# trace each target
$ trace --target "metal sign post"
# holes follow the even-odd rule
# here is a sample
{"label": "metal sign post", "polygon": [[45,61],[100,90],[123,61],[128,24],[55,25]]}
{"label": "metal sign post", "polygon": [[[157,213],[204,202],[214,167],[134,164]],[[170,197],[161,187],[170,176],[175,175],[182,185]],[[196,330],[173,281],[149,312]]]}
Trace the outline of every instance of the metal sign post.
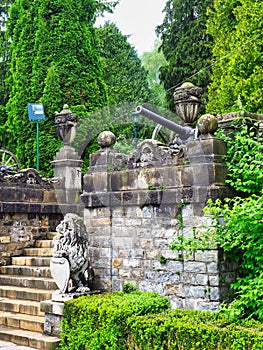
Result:
{"label": "metal sign post", "polygon": [[29,121],[35,121],[36,123],[36,169],[38,172],[40,168],[39,165],[39,153],[40,155],[39,148],[39,120],[43,120],[45,119],[44,108],[42,103],[37,103],[39,104],[28,104],[28,113]]}

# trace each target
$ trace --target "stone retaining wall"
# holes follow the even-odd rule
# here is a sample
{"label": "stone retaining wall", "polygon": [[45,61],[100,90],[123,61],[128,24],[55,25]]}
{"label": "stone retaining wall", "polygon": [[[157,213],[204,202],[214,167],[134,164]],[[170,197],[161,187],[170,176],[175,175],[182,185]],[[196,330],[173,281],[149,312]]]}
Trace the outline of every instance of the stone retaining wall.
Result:
{"label": "stone retaining wall", "polygon": [[47,181],[42,179],[36,170],[32,169],[25,169],[13,175],[6,175],[2,174],[0,178],[0,264],[5,265],[9,264],[12,256],[18,256],[23,254],[23,248],[32,247],[36,239],[46,239],[48,231],[54,231],[62,218],[60,206],[57,205],[55,192],[52,185]]}
{"label": "stone retaining wall", "polygon": [[171,302],[174,307],[216,311],[223,300],[227,300],[231,294],[230,285],[236,278],[237,265],[232,262],[227,261],[220,249],[201,251],[188,255],[183,251],[172,251],[170,245],[173,239],[179,235],[185,236],[193,235],[193,229],[204,230],[205,226],[211,226],[211,219],[203,216],[203,209],[209,198],[215,199],[233,196],[231,189],[225,185],[226,169],[223,158],[226,151],[224,142],[214,137],[208,136],[188,143],[178,151],[173,151],[152,140],[143,141],[135,152],[125,164],[125,158],[108,148],[102,149],[91,156],[89,172],[84,176],[84,191],[81,197],[84,206],[84,219],[88,233],[90,261],[95,273],[94,288],[109,291],[122,289],[125,282],[130,282],[139,286],[142,291],[155,291],[160,294],[169,296]]}
{"label": "stone retaining wall", "polygon": [[[130,282],[139,286],[141,291],[155,291],[163,295],[167,295],[174,307],[216,311],[218,309],[220,302],[229,298],[229,284],[235,281],[237,266],[233,263],[225,260],[223,253],[220,249],[208,250],[204,252],[199,251],[189,256],[184,252],[171,251],[170,244],[177,235],[189,236],[193,232],[191,228],[202,229],[207,225],[211,225],[211,219],[203,216],[197,203],[158,203],[154,200],[154,203],[139,205],[124,205],[108,207],[86,208],[83,213],[89,236],[89,253],[90,261],[95,273],[95,279],[94,288],[109,291],[122,289],[125,282]],[[149,195],[153,198],[160,198],[163,191],[150,191],[143,195]]]}

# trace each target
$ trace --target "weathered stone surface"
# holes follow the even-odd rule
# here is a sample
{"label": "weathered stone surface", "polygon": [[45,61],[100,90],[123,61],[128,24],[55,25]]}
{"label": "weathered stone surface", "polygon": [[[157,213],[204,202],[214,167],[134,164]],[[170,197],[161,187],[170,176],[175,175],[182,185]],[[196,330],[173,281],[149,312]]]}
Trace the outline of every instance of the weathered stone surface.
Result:
{"label": "weathered stone surface", "polygon": [[18,256],[22,254],[24,249],[27,248],[32,247],[37,238],[46,237],[49,230],[54,230],[61,220],[62,216],[60,212],[53,210],[54,204],[45,204],[20,203],[0,202],[0,265],[4,265],[9,264],[12,256]]}

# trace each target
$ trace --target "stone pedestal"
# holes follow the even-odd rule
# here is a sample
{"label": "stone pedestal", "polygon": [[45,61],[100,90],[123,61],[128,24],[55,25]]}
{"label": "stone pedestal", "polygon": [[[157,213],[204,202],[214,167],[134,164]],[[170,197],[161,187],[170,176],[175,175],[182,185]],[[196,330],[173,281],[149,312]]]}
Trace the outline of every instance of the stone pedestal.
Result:
{"label": "stone pedestal", "polygon": [[52,162],[52,166],[54,167],[54,176],[59,180],[55,186],[57,199],[59,204],[65,204],[72,205],[73,209],[72,208],[73,213],[75,211],[74,206],[79,205],[79,196],[81,189],[81,168],[83,163],[80,159],[79,155],[75,152],[73,148],[67,145],[57,152],[56,156]]}
{"label": "stone pedestal", "polygon": [[64,302],[84,295],[91,294],[98,294],[101,292],[99,290],[87,293],[74,293],[60,294],[54,293],[52,297],[58,301],[51,299],[53,300],[48,300],[40,302],[40,310],[45,313],[44,333],[53,336],[60,336],[61,332],[61,326],[63,315]]}
{"label": "stone pedestal", "polygon": [[56,302],[49,300],[45,301],[41,301],[40,306],[41,311],[45,313],[45,317],[44,332],[46,334],[54,336],[60,336],[61,332],[61,326],[63,311],[64,303],[62,302]]}

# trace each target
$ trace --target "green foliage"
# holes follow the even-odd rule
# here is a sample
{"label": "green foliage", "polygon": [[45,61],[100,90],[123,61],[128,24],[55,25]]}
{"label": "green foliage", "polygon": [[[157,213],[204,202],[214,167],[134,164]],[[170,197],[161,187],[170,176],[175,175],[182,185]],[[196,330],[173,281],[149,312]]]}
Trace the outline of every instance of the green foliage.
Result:
{"label": "green foliage", "polygon": [[160,264],[165,265],[167,261],[167,258],[165,256],[161,255],[159,259]]}
{"label": "green foliage", "polygon": [[107,103],[106,87],[104,83],[98,54],[96,50],[96,35],[93,27],[96,17],[96,0],[78,1],[74,3],[70,0],[40,1],[15,0],[10,10],[10,17],[8,23],[8,38],[11,43],[10,49],[11,57],[11,70],[7,80],[10,94],[7,106],[8,117],[4,129],[9,132],[9,140],[5,147],[13,151],[18,157],[22,167],[33,167],[35,163],[35,154],[33,146],[35,142],[35,126],[28,121],[27,110],[27,103],[44,102],[46,121],[41,125],[40,154],[42,153],[41,168],[47,175],[50,170],[50,163],[60,143],[54,132],[54,111],[60,111],[66,102],[70,107],[83,104],[88,112],[99,108]]}
{"label": "green foliage", "polygon": [[100,350],[104,349],[113,350],[119,350],[126,349],[127,331],[127,319],[133,315],[142,315],[156,313],[169,309],[169,303],[167,298],[159,296],[155,293],[151,293],[133,292],[129,293],[119,292],[114,293],[94,295],[79,298],[65,303],[64,305],[62,329],[60,350],[73,349],[83,350],[85,349]]}
{"label": "green foliage", "polygon": [[228,167],[228,177],[226,181],[236,190],[251,195],[246,198],[236,197],[232,199],[225,199],[223,202],[217,199],[214,203],[210,200],[204,210],[207,215],[212,217],[215,226],[205,228],[201,230],[193,229],[191,237],[186,238],[181,236],[176,237],[171,244],[171,249],[175,251],[181,251],[195,252],[199,250],[211,249],[221,246],[228,257],[238,263],[238,279],[232,286],[236,292],[236,297],[232,303],[224,308],[225,312],[237,318],[245,318],[252,317],[263,321],[263,275],[262,271],[263,259],[262,253],[263,247],[263,200],[262,196],[263,186],[263,160],[262,137],[259,133],[257,124],[252,127],[252,121],[239,119],[233,124],[233,132],[227,135],[221,130],[217,134],[227,142],[227,156],[226,163]]}
{"label": "green foliage", "polygon": [[231,200],[228,200],[223,204],[218,201],[207,209],[208,214],[212,214],[217,221],[219,217],[223,221],[224,225],[217,224],[212,232],[214,241],[220,245],[229,256],[239,264],[239,276],[233,287],[237,292],[237,297],[230,307],[230,311],[236,314],[237,317],[252,317],[263,321],[263,275],[262,270],[263,258],[262,254],[263,244],[263,239],[262,235],[263,229],[263,200],[262,196],[253,195],[247,198],[241,198],[237,197]]}
{"label": "green foliage", "polygon": [[168,0],[164,9],[165,15],[163,24],[156,29],[161,38],[162,42],[161,49],[168,64],[161,68],[160,78],[167,92],[167,101],[170,109],[174,111],[173,91],[173,87],[190,80],[195,85],[204,88],[203,101],[203,106],[205,106],[206,100],[206,89],[210,81],[210,69],[203,69],[211,64],[211,57],[212,37],[206,33],[206,13],[207,7],[213,4],[213,0],[195,1],[197,0]]}
{"label": "green foliage", "polygon": [[250,126],[254,124],[249,119],[237,119],[233,126],[233,133],[227,135],[221,130],[219,130],[217,135],[225,141],[227,145],[227,153],[226,164],[228,168],[228,176],[226,182],[238,191],[241,191],[247,193],[261,194],[263,187],[263,148],[262,144],[263,138],[258,132],[258,125]]}
{"label": "green foliage", "polygon": [[60,349],[97,350],[107,349],[112,350],[169,350],[173,349],[206,350],[216,349],[241,350],[263,350],[263,330],[262,325],[254,321],[240,324],[234,323],[232,319],[221,313],[216,313],[187,310],[169,310],[169,304],[166,298],[159,296],[155,293],[148,293],[133,292],[129,293],[116,292],[107,294],[91,295],[74,299],[64,304],[62,329]]}
{"label": "green foliage", "polygon": [[123,292],[126,293],[137,292],[139,291],[139,287],[136,285],[129,282],[125,282],[123,286]]}
{"label": "green foliage", "polygon": [[245,110],[256,113],[262,113],[263,109],[263,95],[262,91],[263,81],[263,68],[262,48],[263,38],[262,34],[263,28],[263,24],[261,19],[263,11],[263,2],[251,0],[214,0],[214,9],[208,12],[208,20],[207,29],[214,39],[213,56],[215,63],[213,67],[213,77],[212,82],[209,88],[209,102],[207,106],[207,112],[216,113],[221,113],[239,110],[239,96]]}
{"label": "green foliage", "polygon": [[230,350],[259,350],[263,349],[263,338],[262,325],[254,323],[248,325],[248,329],[245,325],[238,325],[232,324],[230,320],[222,314],[218,314],[206,312],[190,311],[175,310],[156,315],[138,316],[131,317],[128,321],[129,331],[129,336],[127,345],[127,349],[132,350],[170,350],[174,349],[195,350],[227,349]]}
{"label": "green foliage", "polygon": [[133,46],[131,46],[127,40],[127,36],[122,34],[115,24],[107,22],[104,26],[96,29],[96,33],[99,39],[99,46],[98,48],[101,58],[104,80],[108,88],[109,105],[115,105],[127,102],[132,102],[135,104],[146,102],[150,96],[150,91],[148,85],[145,69],[142,67],[141,62]]}
{"label": "green foliage", "polygon": [[103,15],[104,11],[105,12],[113,13],[115,7],[119,2],[121,0],[97,0],[96,3],[97,12],[99,15]]}
{"label": "green foliage", "polygon": [[212,249],[218,246],[222,247],[228,257],[238,263],[239,269],[238,279],[232,286],[236,291],[236,298],[230,307],[226,308],[227,312],[236,317],[241,318],[245,318],[252,317],[263,321],[263,275],[262,271],[263,259],[262,253],[263,247],[263,239],[262,235],[263,229],[263,200],[262,196],[253,195],[247,198],[236,197],[232,199],[225,199],[224,203],[217,199],[215,203],[209,200],[208,205],[205,209],[205,213],[213,218],[214,226],[208,227],[206,231],[199,232],[195,230],[193,232],[193,237],[187,238],[179,236],[172,241],[171,248],[176,251],[195,251],[208,249]]}
{"label": "green foliage", "polygon": [[140,58],[143,66],[147,72],[147,78],[149,86],[151,90],[151,103],[161,107],[165,107],[165,90],[163,84],[160,80],[159,75],[160,66],[161,67],[166,65],[166,61],[164,56],[160,48],[161,42],[158,40],[156,40],[152,51],[143,53]]}

